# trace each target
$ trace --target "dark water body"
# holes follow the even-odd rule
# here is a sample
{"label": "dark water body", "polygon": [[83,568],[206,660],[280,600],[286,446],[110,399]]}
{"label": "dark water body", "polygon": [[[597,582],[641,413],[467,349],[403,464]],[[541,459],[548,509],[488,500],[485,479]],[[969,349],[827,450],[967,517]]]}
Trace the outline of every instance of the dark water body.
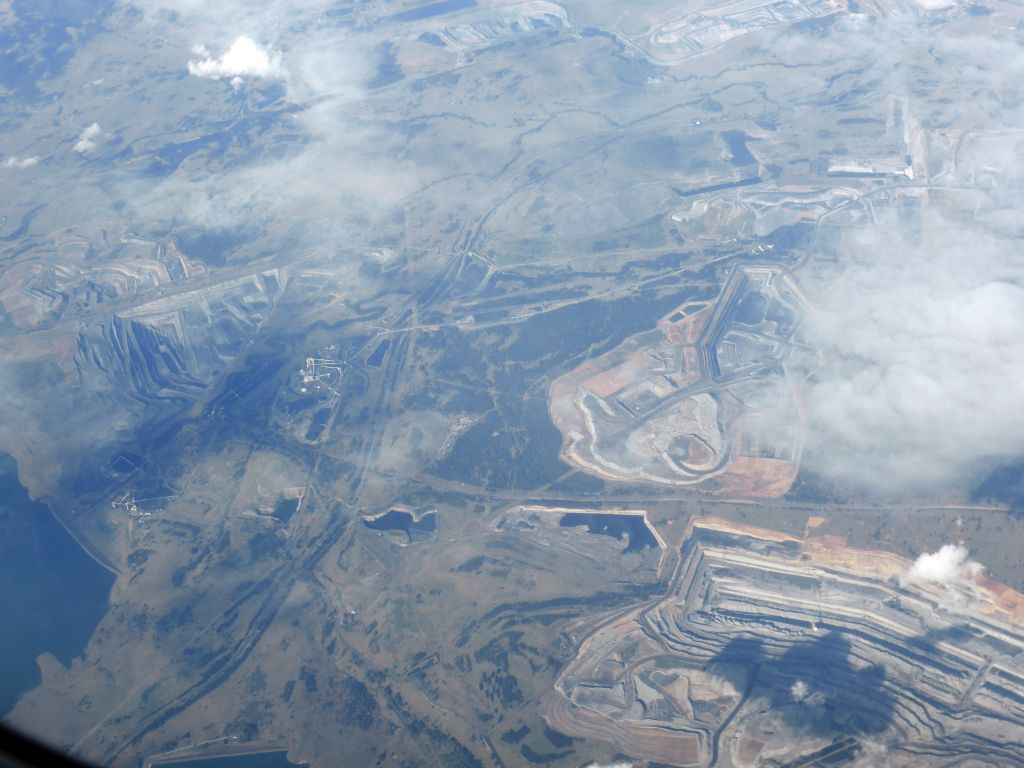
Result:
{"label": "dark water body", "polygon": [[0,537],[0,612],[5,618],[3,631],[0,635],[0,717],[10,711],[20,695],[39,683],[36,656],[49,651],[65,665],[81,653],[106,610],[114,576],[90,558],[53,516],[46,505],[32,501],[18,480],[16,463],[9,455],[0,453],[0,525],[4,534]]}
{"label": "dark water body", "polygon": [[273,512],[273,516],[285,523],[289,522],[291,518],[298,509],[299,499],[283,499],[277,503]]}
{"label": "dark water body", "polygon": [[326,427],[329,420],[331,412],[330,408],[321,408],[315,415],[309,426],[305,435],[306,440],[314,441],[319,440],[322,433]]}
{"label": "dark water body", "polygon": [[638,552],[646,548],[656,548],[659,544],[641,516],[637,515],[604,514],[596,513],[565,513],[560,520],[560,526],[565,527],[586,526],[589,533],[608,536],[621,540],[624,535],[628,537],[628,544],[622,553]]}
{"label": "dark water body", "polygon": [[745,132],[738,130],[729,130],[721,133],[722,138],[726,143],[729,150],[732,156],[730,160],[731,164],[741,166],[758,163],[756,159],[747,147],[747,142],[749,138]]}
{"label": "dark water body", "polygon": [[367,365],[377,368],[382,364],[384,357],[390,346],[390,340],[386,339],[379,343],[367,360]]}
{"label": "dark water body", "polygon": [[293,768],[296,764],[288,761],[286,751],[211,757],[169,762],[156,763],[155,767],[165,766],[167,768]]}
{"label": "dark water body", "polygon": [[400,530],[406,533],[412,540],[428,536],[436,530],[437,518],[436,512],[426,512],[418,520],[414,520],[413,514],[405,511],[392,509],[382,516],[372,520],[364,520],[364,524],[372,530],[387,531],[393,531]]}

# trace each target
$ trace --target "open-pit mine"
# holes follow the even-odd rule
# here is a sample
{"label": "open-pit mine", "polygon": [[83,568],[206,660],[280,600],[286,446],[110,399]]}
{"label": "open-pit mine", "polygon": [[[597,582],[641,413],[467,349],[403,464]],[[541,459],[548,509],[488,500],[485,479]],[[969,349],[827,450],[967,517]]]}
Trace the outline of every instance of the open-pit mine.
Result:
{"label": "open-pit mine", "polygon": [[[795,479],[801,452],[801,435],[796,394],[782,385],[788,364],[811,353],[797,342],[796,336],[806,301],[790,275],[779,267],[747,266],[735,269],[715,302],[686,302],[660,321],[655,330],[635,335],[615,349],[557,379],[551,387],[550,415],[564,437],[562,457],[570,464],[607,480],[643,480],[670,485],[706,484],[708,490],[748,496],[775,497],[786,493]],[[758,397],[770,391],[773,398],[791,397],[788,425],[765,425],[757,412]]]}
{"label": "open-pit mine", "polygon": [[[1018,765],[1024,761],[1024,673],[1020,660],[1024,643],[1024,596],[984,576],[943,584],[908,580],[910,561],[891,554],[848,547],[841,536],[816,536],[810,525],[802,538],[710,518],[695,518],[683,540],[680,559],[668,592],[661,598],[608,617],[581,643],[577,657],[564,669],[546,703],[546,718],[552,727],[571,736],[606,740],[630,756],[673,766],[962,765]],[[949,762],[968,753],[975,757],[965,762]]]}

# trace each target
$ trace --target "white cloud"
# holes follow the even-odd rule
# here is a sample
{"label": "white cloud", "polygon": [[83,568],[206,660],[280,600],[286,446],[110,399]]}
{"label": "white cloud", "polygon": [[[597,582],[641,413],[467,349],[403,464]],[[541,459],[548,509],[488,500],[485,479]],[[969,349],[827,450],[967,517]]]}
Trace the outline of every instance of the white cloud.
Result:
{"label": "white cloud", "polygon": [[37,164],[40,159],[38,156],[32,156],[23,158],[19,158],[15,156],[8,156],[3,162],[3,167],[8,168],[13,168],[22,169],[31,167]]}
{"label": "white cloud", "polygon": [[159,180],[122,177],[118,197],[127,200],[140,226],[180,226],[224,230],[273,228],[275,221],[289,228],[298,222],[316,222],[315,227],[304,226],[304,242],[333,241],[339,231],[370,231],[377,222],[388,220],[394,206],[423,185],[420,168],[403,154],[408,140],[401,129],[377,123],[355,105],[367,95],[365,85],[376,73],[381,60],[376,39],[365,38],[323,16],[323,3],[313,0],[273,0],[255,4],[229,0],[220,4],[196,0],[138,0],[146,29],[183,52],[196,41],[205,41],[185,56],[192,77],[219,78],[237,90],[254,77],[283,83],[284,98],[290,103],[287,131],[302,134],[302,140],[289,143],[279,155],[229,168],[188,167]]}
{"label": "white cloud", "polygon": [[[811,291],[816,309],[804,319],[804,340],[825,352],[821,367],[791,371],[802,384],[801,405],[808,432],[801,466],[850,494],[932,497],[971,491],[994,469],[1024,454],[1024,257],[1019,238],[1024,232],[1020,190],[1024,185],[1024,46],[1009,36],[983,44],[979,37],[919,24],[907,17],[876,19],[862,17],[838,18],[828,34],[772,33],[765,42],[782,60],[852,60],[859,60],[874,93],[898,95],[922,144],[914,150],[918,167],[926,158],[929,191],[894,193],[910,204],[869,211],[872,223],[842,234],[832,265],[817,257],[796,276],[826,287]],[[764,402],[766,419],[788,427],[793,421],[780,407],[789,400],[773,390]],[[942,143],[951,124],[966,137],[960,149]],[[946,93],[944,101],[914,93],[920,82],[928,82],[929,93]]]}
{"label": "white cloud", "polygon": [[823,693],[819,692],[811,692],[809,685],[804,680],[796,680],[790,688],[790,693],[793,701],[808,707],[821,707],[825,702],[825,697]]}
{"label": "white cloud", "polygon": [[314,133],[310,142],[297,154],[276,160],[194,178],[176,176],[157,184],[134,182],[121,190],[140,226],[167,226],[196,227],[221,231],[260,228],[269,222],[316,222],[319,232],[306,234],[307,242],[333,242],[339,231],[347,231],[349,225],[365,228],[384,217],[407,195],[413,192],[419,184],[416,168],[396,158],[395,138],[350,129],[332,137]]}
{"label": "white cloud", "polygon": [[880,743],[863,740],[860,743],[863,750],[860,760],[858,764],[862,768],[888,768],[890,761],[888,755],[888,749],[885,745]]}
{"label": "white cloud", "polygon": [[934,583],[949,586],[969,586],[984,570],[982,565],[968,559],[969,551],[961,545],[945,544],[935,553],[922,553],[908,570],[903,580]]}
{"label": "white cloud", "polygon": [[595,763],[591,763],[584,767],[586,768],[635,768],[635,763],[621,761],[607,764]]}
{"label": "white cloud", "polygon": [[240,77],[245,76],[264,78],[280,78],[286,76],[281,64],[280,54],[261,47],[249,37],[241,36],[236,38],[228,50],[218,58],[213,57],[204,46],[193,47],[193,53],[199,57],[188,62],[188,70],[193,76],[217,79],[231,76],[233,85],[237,88],[241,83]]}
{"label": "white cloud", "polygon": [[224,230],[262,228],[269,222],[317,222],[316,235],[306,234],[306,242],[332,239],[353,222],[364,231],[389,216],[394,206],[421,186],[420,168],[402,156],[406,141],[401,131],[377,127],[361,119],[356,105],[366,92],[362,84],[377,70],[373,50],[345,44],[338,29],[306,33],[300,46],[294,39],[287,73],[280,74],[287,84],[287,100],[296,107],[289,121],[307,139],[283,157],[211,173],[176,174],[155,184],[150,180],[127,180],[120,192],[144,226],[166,227],[168,222],[178,226]]}
{"label": "white cloud", "polygon": [[96,146],[95,139],[102,134],[102,128],[94,121],[91,125],[84,129],[78,141],[73,148],[75,152],[82,153],[86,153],[92,151]]}
{"label": "white cloud", "polygon": [[828,352],[830,360],[808,380],[804,396],[809,433],[806,466],[823,475],[855,487],[887,491],[936,494],[980,480],[999,464],[1024,453],[1024,288],[1016,277],[1024,273],[1024,259],[1015,241],[984,230],[974,219],[970,201],[963,200],[964,210],[953,207],[924,214],[919,242],[901,234],[905,224],[894,217],[841,248],[837,272],[814,300],[818,308],[806,320],[806,340]]}

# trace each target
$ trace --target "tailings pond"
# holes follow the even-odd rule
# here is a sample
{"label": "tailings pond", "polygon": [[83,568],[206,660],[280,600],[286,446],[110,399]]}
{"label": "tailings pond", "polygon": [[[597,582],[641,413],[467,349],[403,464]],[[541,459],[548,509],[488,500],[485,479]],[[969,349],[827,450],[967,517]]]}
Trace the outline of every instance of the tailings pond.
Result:
{"label": "tailings pond", "polygon": [[561,516],[560,525],[564,527],[586,526],[589,533],[608,536],[621,540],[624,535],[628,537],[628,544],[622,553],[638,552],[646,548],[658,548],[658,542],[641,515],[633,515],[590,513],[568,513]]}
{"label": "tailings pond", "polygon": [[383,515],[372,519],[364,519],[364,525],[372,530],[379,531],[401,531],[405,533],[410,541],[420,541],[428,538],[435,532],[437,524],[437,515],[435,511],[429,511],[419,515],[407,511],[396,509],[392,509]]}
{"label": "tailings pond", "polygon": [[289,761],[285,751],[254,753],[238,755],[226,755],[182,760],[154,762],[152,768],[295,768],[296,764]]}

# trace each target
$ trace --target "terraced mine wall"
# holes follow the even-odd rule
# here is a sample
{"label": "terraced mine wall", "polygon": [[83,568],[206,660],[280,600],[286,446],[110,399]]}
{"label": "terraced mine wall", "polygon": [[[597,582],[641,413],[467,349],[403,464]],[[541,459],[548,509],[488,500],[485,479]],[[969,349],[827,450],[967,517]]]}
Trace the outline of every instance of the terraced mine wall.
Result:
{"label": "terraced mine wall", "polygon": [[867,743],[888,745],[886,766],[940,766],[967,750],[1001,765],[1024,763],[1024,668],[1019,658],[1024,645],[1020,596],[1003,586],[983,580],[956,586],[909,582],[905,577],[911,562],[888,553],[850,548],[830,537],[796,537],[707,518],[694,520],[682,544],[680,564],[662,599],[609,616],[580,645],[576,659],[564,670],[546,704],[546,717],[551,726],[569,735],[607,740],[632,757],[679,766],[755,766],[768,758],[789,765],[844,764],[856,759]]}

